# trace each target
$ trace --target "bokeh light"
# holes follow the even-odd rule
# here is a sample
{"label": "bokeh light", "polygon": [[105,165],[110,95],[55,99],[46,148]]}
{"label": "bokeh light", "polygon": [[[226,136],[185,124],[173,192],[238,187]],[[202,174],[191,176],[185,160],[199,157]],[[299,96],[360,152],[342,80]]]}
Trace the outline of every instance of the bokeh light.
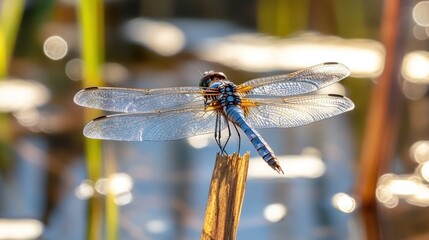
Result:
{"label": "bokeh light", "polygon": [[423,51],[414,51],[405,55],[402,63],[401,74],[407,81],[419,83],[429,83],[429,52]]}
{"label": "bokeh light", "polygon": [[313,34],[304,34],[297,37],[284,39],[258,35],[259,34],[237,34],[231,36],[210,41],[205,44],[197,53],[200,58],[205,60],[219,63],[242,70],[260,72],[258,71],[295,70],[300,69],[324,62],[340,62],[346,65],[351,71],[351,76],[360,77],[376,77],[380,75],[384,67],[384,57],[385,51],[383,47],[380,43],[371,40],[361,39],[352,39],[348,40],[330,36],[325,36]]}
{"label": "bokeh light", "polygon": [[114,202],[119,206],[123,206],[128,204],[132,202],[133,198],[133,196],[131,192],[123,192],[114,196]]}
{"label": "bokeh light", "polygon": [[91,181],[87,180],[84,181],[76,187],[75,192],[76,197],[83,200],[90,198],[94,195],[94,188]]}
{"label": "bokeh light", "polygon": [[109,189],[109,182],[107,178],[99,178],[95,183],[94,188],[99,194],[106,195],[108,193]]}
{"label": "bokeh light", "polygon": [[138,43],[159,54],[163,56],[171,56],[176,54],[184,48],[186,39],[185,40],[185,36],[181,30],[175,26],[169,23],[161,21],[158,21],[142,18],[130,20],[125,26],[124,31],[125,36],[127,37],[132,41]]}
{"label": "bokeh light", "polygon": [[419,40],[423,41],[424,40],[428,39],[429,37],[427,33],[427,28],[425,27],[423,27],[419,25],[415,25],[413,28],[413,34],[416,39]]}
{"label": "bokeh light", "polygon": [[48,38],[47,38],[44,43],[43,49],[46,56],[53,60],[59,60],[63,58],[67,54],[68,48],[67,43],[64,39],[59,36],[52,36]]}
{"label": "bokeh light", "polygon": [[356,200],[352,197],[345,193],[336,193],[332,198],[332,205],[339,210],[345,213],[349,213],[353,212],[356,208]]}
{"label": "bokeh light", "polygon": [[210,141],[211,138],[213,137],[212,134],[206,134],[204,135],[200,135],[191,137],[187,139],[187,142],[193,147],[198,149],[203,148],[209,145]]}
{"label": "bokeh light", "polygon": [[[389,173],[382,175],[379,179],[376,191],[376,196],[378,201],[382,203],[388,208],[392,208],[396,207],[399,203],[399,199],[404,199],[407,203],[418,206],[429,206],[429,187],[423,182],[422,178],[414,174],[402,175],[397,175]],[[426,174],[427,168],[422,173],[422,168],[419,168],[418,171],[421,175]]]}
{"label": "bokeh light", "polygon": [[418,163],[422,163],[428,161],[429,161],[429,141],[416,141],[410,148],[410,154],[411,158],[415,160]]}
{"label": "bokeh light", "polygon": [[391,208],[392,208],[397,206],[399,201],[397,196],[395,196],[389,188],[383,185],[379,185],[376,190],[376,197],[379,202],[383,203],[386,207]]}
{"label": "bokeh light", "polygon": [[407,81],[403,81],[402,84],[402,91],[406,98],[410,99],[411,100],[416,100],[420,99],[424,97],[428,90],[428,85],[423,83],[418,83]]}
{"label": "bokeh light", "polygon": [[285,205],[281,203],[274,203],[267,205],[264,209],[263,214],[266,220],[267,220],[270,222],[278,222],[284,219],[287,214],[287,209]]}
{"label": "bokeh light", "polygon": [[122,65],[118,63],[109,62],[104,64],[104,77],[106,82],[113,84],[118,84],[122,82],[126,81],[129,76],[128,70]]}
{"label": "bokeh light", "polygon": [[422,1],[418,3],[417,3],[413,9],[412,14],[412,16],[414,20],[418,25],[426,27],[429,26],[429,1]]}
{"label": "bokeh light", "polygon": [[429,182],[429,161],[427,161],[423,163],[417,168],[419,169],[417,169],[421,177],[427,182]]}
{"label": "bokeh light", "polygon": [[146,230],[151,233],[154,234],[159,234],[166,231],[167,229],[167,225],[165,221],[159,220],[152,220],[148,222],[147,222],[146,226]]}
{"label": "bokeh light", "polygon": [[288,155],[278,156],[278,159],[281,165],[287,166],[284,174],[278,174],[271,169],[260,157],[251,158],[250,161],[248,175],[249,178],[316,178],[320,177],[324,174],[326,169],[325,165],[319,156],[310,154],[304,154],[300,155]]}
{"label": "bokeh light", "polygon": [[133,183],[132,179],[128,174],[122,173],[117,173],[110,175],[108,179],[108,189],[109,193],[116,195],[131,191],[133,187]]}
{"label": "bokeh light", "polygon": [[39,110],[36,108],[28,108],[30,109],[26,109],[18,111],[13,113],[13,115],[22,126],[27,127],[32,127],[38,124],[41,117]]}
{"label": "bokeh light", "polygon": [[40,221],[33,219],[0,219],[0,240],[19,240],[38,239],[41,235],[43,231],[43,225]]}
{"label": "bokeh light", "polygon": [[12,112],[23,111],[41,106],[48,102],[50,95],[46,87],[41,84],[37,82],[31,81],[26,81],[18,79],[12,79],[8,80],[0,81],[0,112]]}
{"label": "bokeh light", "polygon": [[81,80],[82,76],[82,71],[83,61],[80,59],[71,59],[70,62],[69,60],[65,66],[65,72],[68,78],[72,80],[77,81]]}

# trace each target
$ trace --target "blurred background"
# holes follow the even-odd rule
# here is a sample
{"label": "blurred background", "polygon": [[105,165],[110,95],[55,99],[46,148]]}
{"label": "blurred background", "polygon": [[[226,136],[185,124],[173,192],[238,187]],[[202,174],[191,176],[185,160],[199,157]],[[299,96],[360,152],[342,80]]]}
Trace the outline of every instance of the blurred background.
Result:
{"label": "blurred background", "polygon": [[[83,124],[104,113],[76,106],[73,102],[74,93],[85,87],[102,86],[153,88],[197,85],[202,72],[209,70],[221,71],[237,84],[258,77],[290,72],[327,61],[342,62],[350,68],[351,76],[339,83],[324,89],[324,93],[346,94],[357,106],[352,112],[305,126],[288,129],[268,129],[260,131],[279,157],[285,172],[281,177],[263,162],[247,139],[242,139],[242,149],[252,151],[246,191],[238,232],[239,239],[429,239],[429,94],[429,1],[407,0],[238,0],[232,1],[160,0],[156,1],[132,0],[0,0],[0,239],[200,239],[211,175],[218,149],[212,134],[166,142],[122,142],[87,140],[82,135]],[[238,143],[235,136],[228,148],[233,152]]]}

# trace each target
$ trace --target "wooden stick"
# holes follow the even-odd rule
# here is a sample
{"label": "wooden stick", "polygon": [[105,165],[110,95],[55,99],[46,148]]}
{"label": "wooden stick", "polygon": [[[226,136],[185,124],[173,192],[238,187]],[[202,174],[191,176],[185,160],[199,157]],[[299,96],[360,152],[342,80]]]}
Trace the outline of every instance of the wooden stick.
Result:
{"label": "wooden stick", "polygon": [[247,152],[242,156],[235,152],[232,156],[223,156],[218,153],[216,157],[216,161],[211,181],[205,217],[201,237],[202,240],[217,240],[221,239],[226,240],[235,240],[245,191],[250,152]]}
{"label": "wooden stick", "polygon": [[402,97],[398,82],[400,63],[397,59],[402,59],[404,50],[401,44],[405,41],[402,33],[407,32],[400,20],[401,12],[406,1],[402,0],[384,0],[383,13],[381,29],[381,41],[386,48],[385,64],[383,73],[378,80],[378,84],[373,87],[369,108],[366,127],[359,161],[360,167],[358,173],[358,177],[356,189],[358,195],[361,201],[361,205],[360,209],[366,235],[365,239],[374,240],[381,238],[379,213],[377,211],[376,191],[378,178],[380,174],[386,172],[392,159],[394,159],[395,147],[398,140],[399,123],[401,114]]}

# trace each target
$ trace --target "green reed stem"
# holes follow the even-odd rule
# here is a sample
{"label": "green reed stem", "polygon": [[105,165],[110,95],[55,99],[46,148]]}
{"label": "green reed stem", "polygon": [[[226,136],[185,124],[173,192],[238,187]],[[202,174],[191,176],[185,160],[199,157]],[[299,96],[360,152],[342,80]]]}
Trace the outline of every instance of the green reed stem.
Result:
{"label": "green reed stem", "polygon": [[22,0],[4,0],[0,2],[0,58],[0,79],[5,78],[7,74],[9,63],[10,58],[13,52],[14,47],[23,11],[24,1]]}
{"label": "green reed stem", "polygon": [[[4,0],[0,2],[0,81],[4,80],[8,75],[9,64],[13,51],[23,12],[24,0]],[[12,139],[12,134],[9,114],[0,113],[0,167],[7,165],[7,163],[12,157],[8,148]]]}
{"label": "green reed stem", "polygon": [[298,1],[278,0],[257,0],[257,26],[259,31],[265,33],[278,36],[286,36],[295,32],[305,30],[307,27],[309,16],[309,1],[307,0]]}
{"label": "green reed stem", "polygon": [[[81,50],[83,58],[83,87],[95,86],[99,86],[103,85],[102,67],[104,60],[104,6],[102,0],[80,0],[79,11],[79,18],[82,31],[81,44],[82,48]],[[102,239],[103,219],[103,206],[106,206],[106,222],[108,231],[106,235],[107,239],[117,239],[117,205],[110,204],[112,196],[108,195],[106,204],[102,198],[90,198],[88,209],[88,220],[87,239],[94,240]],[[95,182],[102,177],[103,171],[103,165],[102,142],[99,140],[89,139],[85,139],[85,145],[87,169],[89,179]],[[100,111],[85,108],[84,113],[86,122],[100,115]]]}

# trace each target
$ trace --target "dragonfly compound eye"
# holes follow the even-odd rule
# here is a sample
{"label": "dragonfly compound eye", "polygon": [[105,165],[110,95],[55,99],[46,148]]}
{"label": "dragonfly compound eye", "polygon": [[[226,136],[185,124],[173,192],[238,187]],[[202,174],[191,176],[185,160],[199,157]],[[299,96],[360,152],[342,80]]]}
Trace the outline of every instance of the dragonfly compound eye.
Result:
{"label": "dragonfly compound eye", "polygon": [[220,72],[215,72],[211,70],[212,71],[207,71],[203,73],[203,76],[199,84],[200,87],[210,87],[211,83],[214,82],[224,80],[226,80],[226,76],[224,73]]}
{"label": "dragonfly compound eye", "polygon": [[199,86],[202,87],[209,87],[210,84],[212,80],[211,79],[211,75],[204,75],[200,81]]}

